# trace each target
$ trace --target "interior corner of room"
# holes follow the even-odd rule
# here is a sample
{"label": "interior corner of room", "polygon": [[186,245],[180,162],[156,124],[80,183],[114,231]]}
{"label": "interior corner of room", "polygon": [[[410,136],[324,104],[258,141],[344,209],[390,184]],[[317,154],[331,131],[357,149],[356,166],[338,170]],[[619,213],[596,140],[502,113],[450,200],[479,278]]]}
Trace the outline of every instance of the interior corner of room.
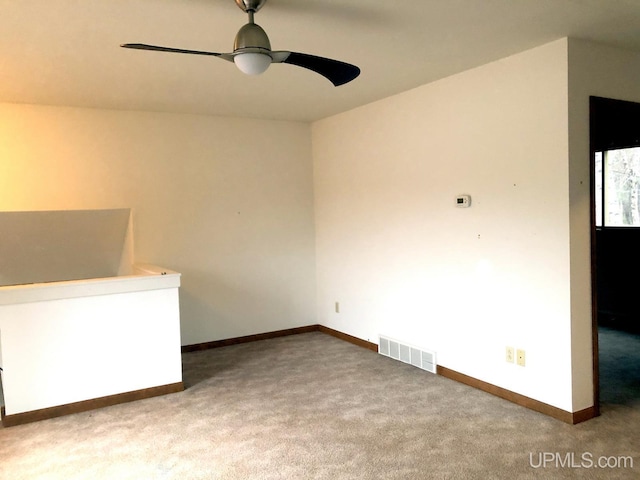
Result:
{"label": "interior corner of room", "polygon": [[[167,346],[179,337],[178,348],[318,325],[370,344],[378,344],[381,335],[437,355],[437,364],[458,379],[526,404],[528,398],[571,423],[598,415],[597,318],[592,291],[592,207],[590,127],[590,99],[593,95],[640,102],[638,54],[576,39],[564,38],[345,112],[311,122],[9,103],[0,104],[0,207],[4,219],[12,212],[101,210],[133,212],[132,261],[179,271],[179,330],[167,335]],[[42,247],[55,237],[43,230],[13,239],[16,250],[31,241]],[[74,237],[87,242],[68,253],[65,269],[88,245],[101,246],[109,236]],[[9,379],[7,317],[1,317],[3,379]],[[148,324],[137,333],[156,339],[157,332]],[[19,267],[17,284],[35,281]],[[131,343],[130,331],[122,325],[120,339]],[[116,274],[122,263],[120,256],[108,265]],[[156,385],[172,384],[180,380],[156,378]],[[467,209],[457,204],[462,195],[470,200]],[[152,388],[132,382],[130,390]],[[117,212],[113,221],[126,224]],[[0,257],[3,266],[13,257]]]}

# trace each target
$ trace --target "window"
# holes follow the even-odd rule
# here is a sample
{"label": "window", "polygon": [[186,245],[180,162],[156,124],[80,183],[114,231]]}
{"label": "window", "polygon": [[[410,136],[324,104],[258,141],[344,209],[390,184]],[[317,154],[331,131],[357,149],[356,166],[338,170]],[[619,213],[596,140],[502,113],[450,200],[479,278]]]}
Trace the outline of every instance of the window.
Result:
{"label": "window", "polygon": [[596,226],[601,227],[611,226],[616,227],[640,227],[640,147],[633,147],[595,152],[595,194]]}

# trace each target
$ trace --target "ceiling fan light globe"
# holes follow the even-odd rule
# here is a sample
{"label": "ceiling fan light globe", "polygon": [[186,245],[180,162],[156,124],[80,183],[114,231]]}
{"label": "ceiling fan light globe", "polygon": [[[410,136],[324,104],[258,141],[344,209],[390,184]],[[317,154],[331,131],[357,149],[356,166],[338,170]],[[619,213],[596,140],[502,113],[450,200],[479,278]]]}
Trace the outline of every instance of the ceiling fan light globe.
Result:
{"label": "ceiling fan light globe", "polygon": [[271,63],[271,58],[269,55],[261,53],[239,53],[234,56],[234,62],[240,71],[248,75],[259,75],[266,71]]}

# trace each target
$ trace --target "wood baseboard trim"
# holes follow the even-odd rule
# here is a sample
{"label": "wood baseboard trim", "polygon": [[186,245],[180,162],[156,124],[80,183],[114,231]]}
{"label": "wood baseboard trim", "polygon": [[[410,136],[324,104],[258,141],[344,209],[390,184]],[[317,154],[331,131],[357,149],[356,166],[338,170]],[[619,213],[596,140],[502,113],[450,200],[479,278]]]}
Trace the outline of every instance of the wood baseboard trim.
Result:
{"label": "wood baseboard trim", "polygon": [[572,413],[572,424],[578,424],[596,417],[599,416],[599,410],[596,406],[592,406],[585,409]]}
{"label": "wood baseboard trim", "polygon": [[5,415],[5,409],[3,406],[1,411],[2,423],[4,427],[10,427],[71,414],[78,413],[119,404],[167,394],[179,392],[184,390],[184,386],[183,382],[176,383],[159,386],[128,392],[83,401],[10,415]]}
{"label": "wood baseboard trim", "polygon": [[339,331],[318,324],[318,331],[335,337],[353,344],[373,351],[377,353],[378,351],[378,345],[374,343],[367,341],[361,339]]}
{"label": "wood baseboard trim", "polygon": [[319,331],[364,348],[378,352],[378,345],[338,331],[318,324],[293,328],[239,337],[182,346],[182,353],[200,351],[251,342],[299,334]]}
{"label": "wood baseboard trim", "polygon": [[590,419],[596,416],[594,407],[592,407],[576,412],[569,412],[539,401],[483,381],[447,368],[442,366],[437,366],[437,373],[443,376],[486,392],[516,404],[549,416],[569,424],[576,424]]}
{"label": "wood baseboard trim", "polygon": [[220,340],[182,346],[182,352],[185,353],[199,351],[257,341],[293,335],[318,331],[319,325],[311,325],[309,326],[299,327],[251,335]]}

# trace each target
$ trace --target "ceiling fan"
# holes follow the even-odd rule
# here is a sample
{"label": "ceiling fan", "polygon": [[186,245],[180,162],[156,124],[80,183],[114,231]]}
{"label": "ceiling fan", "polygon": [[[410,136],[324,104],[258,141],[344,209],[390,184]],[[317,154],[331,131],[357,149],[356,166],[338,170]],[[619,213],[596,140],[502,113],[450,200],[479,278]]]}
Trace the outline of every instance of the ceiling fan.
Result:
{"label": "ceiling fan", "polygon": [[248,15],[249,22],[242,27],[238,32],[235,38],[233,53],[221,53],[180,49],[136,43],[124,43],[120,47],[135,49],[200,55],[215,56],[234,63],[244,73],[250,75],[257,75],[265,72],[271,63],[285,63],[309,69],[325,77],[332,82],[334,86],[339,86],[350,82],[360,74],[360,70],[357,66],[336,60],[307,54],[287,51],[271,51],[270,41],[266,33],[258,24],[254,23],[254,15],[268,0],[235,0],[236,4]]}

